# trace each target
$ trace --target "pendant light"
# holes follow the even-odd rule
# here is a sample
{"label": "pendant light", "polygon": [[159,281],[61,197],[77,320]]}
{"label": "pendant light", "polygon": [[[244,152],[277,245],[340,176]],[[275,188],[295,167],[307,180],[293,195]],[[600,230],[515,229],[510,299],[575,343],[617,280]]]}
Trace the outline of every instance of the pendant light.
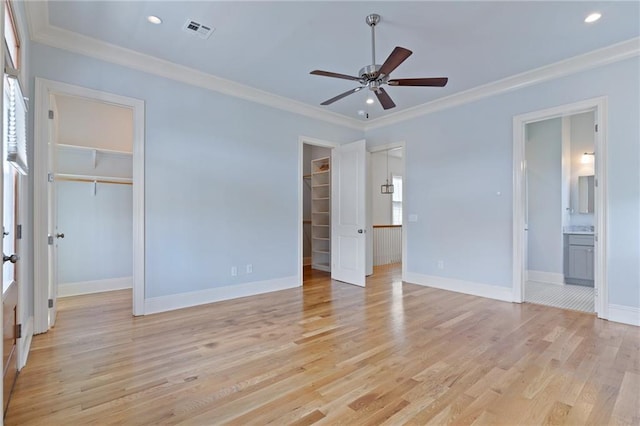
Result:
{"label": "pendant light", "polygon": [[394,186],[393,184],[389,184],[389,169],[388,165],[389,161],[389,150],[386,150],[386,183],[382,185],[381,186],[381,193],[383,194],[387,194],[389,195],[394,193]]}

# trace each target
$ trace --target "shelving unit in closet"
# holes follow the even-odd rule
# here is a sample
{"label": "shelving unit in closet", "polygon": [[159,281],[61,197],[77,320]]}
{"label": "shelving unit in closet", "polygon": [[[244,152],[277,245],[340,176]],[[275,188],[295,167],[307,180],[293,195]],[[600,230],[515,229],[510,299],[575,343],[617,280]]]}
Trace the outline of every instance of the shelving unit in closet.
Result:
{"label": "shelving unit in closet", "polygon": [[331,260],[331,243],[330,239],[331,233],[331,170],[329,157],[323,157],[311,161],[311,188],[312,240],[312,268],[325,271],[330,272],[331,268],[330,264]]}

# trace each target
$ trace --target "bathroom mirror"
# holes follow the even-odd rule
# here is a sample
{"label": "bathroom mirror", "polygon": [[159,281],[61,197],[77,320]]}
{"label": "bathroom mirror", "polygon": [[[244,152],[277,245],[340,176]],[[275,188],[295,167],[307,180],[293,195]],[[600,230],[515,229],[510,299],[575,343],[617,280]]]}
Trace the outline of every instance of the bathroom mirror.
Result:
{"label": "bathroom mirror", "polygon": [[594,175],[587,176],[578,176],[578,210],[580,214],[594,213]]}

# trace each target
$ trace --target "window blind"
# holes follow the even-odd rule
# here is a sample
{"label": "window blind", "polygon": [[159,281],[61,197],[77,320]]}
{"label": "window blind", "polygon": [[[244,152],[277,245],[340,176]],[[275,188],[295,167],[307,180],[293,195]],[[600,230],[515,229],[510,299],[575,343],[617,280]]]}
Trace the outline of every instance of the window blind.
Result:
{"label": "window blind", "polygon": [[28,174],[27,148],[26,131],[26,122],[27,106],[24,99],[20,85],[17,79],[5,74],[4,104],[5,114],[5,141],[6,145],[7,161],[15,167],[20,173],[24,175]]}

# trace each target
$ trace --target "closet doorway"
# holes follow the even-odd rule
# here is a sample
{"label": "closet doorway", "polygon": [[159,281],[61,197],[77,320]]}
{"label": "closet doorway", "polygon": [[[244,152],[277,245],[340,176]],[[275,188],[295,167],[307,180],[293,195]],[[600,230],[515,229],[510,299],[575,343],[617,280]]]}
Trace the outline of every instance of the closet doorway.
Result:
{"label": "closet doorway", "polygon": [[50,151],[52,155],[54,188],[53,203],[55,230],[53,242],[56,247],[54,279],[57,283],[57,297],[65,297],[133,288],[133,169],[134,112],[132,108],[80,97],[61,94],[51,94],[51,100],[54,132]]}
{"label": "closet doorway", "polygon": [[319,141],[312,141],[304,139],[302,147],[302,237],[302,272],[303,284],[315,279],[330,277],[331,269],[331,162],[332,146]]}
{"label": "closet doorway", "polygon": [[[64,209],[64,198],[58,199],[57,190],[72,198],[74,190],[85,197],[96,197],[90,201],[97,202],[97,196],[117,192],[114,188],[129,190],[132,209],[126,209],[132,223],[130,231],[132,248],[129,253],[109,251],[107,257],[102,257],[102,263],[109,264],[121,263],[131,265],[132,315],[144,315],[144,183],[145,105],[141,100],[41,78],[35,78],[34,136],[34,212],[33,223],[34,265],[34,334],[45,333],[55,324],[59,279],[66,279],[57,272],[58,247],[64,250],[71,245],[70,241],[82,231],[74,228],[82,224],[73,223],[67,231],[57,226],[58,208]],[[128,278],[124,276],[108,276],[109,265],[101,265],[96,269],[100,275],[90,276],[69,275],[68,292],[88,293],[87,286],[93,285],[91,291],[106,291],[121,287],[122,279],[109,282],[111,278]],[[98,223],[94,222],[95,227],[87,227],[95,244],[103,244],[102,237],[113,239],[113,235],[97,234]],[[94,205],[93,211],[118,224],[124,223],[125,219],[109,213]],[[73,258],[69,267],[80,266],[81,258]],[[121,122],[107,119],[113,115],[117,116],[119,111]],[[123,148],[124,139],[128,140],[132,148]],[[108,204],[121,200],[116,195]],[[110,143],[119,140],[118,146]]]}

